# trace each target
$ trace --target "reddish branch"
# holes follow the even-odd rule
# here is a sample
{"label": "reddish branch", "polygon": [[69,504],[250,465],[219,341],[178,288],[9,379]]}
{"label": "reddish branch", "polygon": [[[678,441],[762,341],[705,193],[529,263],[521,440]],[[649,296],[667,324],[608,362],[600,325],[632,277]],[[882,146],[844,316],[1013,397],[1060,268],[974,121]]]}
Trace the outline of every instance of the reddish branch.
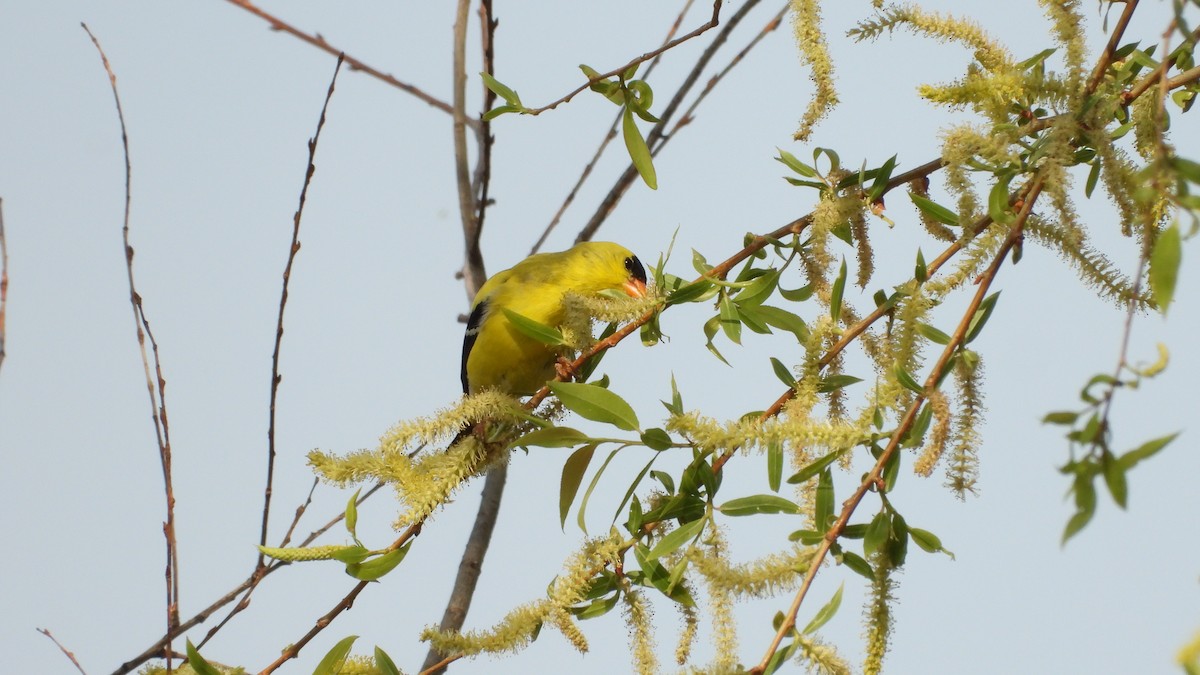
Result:
{"label": "reddish branch", "polygon": [[51,633],[48,629],[38,628],[35,630],[50,639],[71,662],[81,674],[86,675],[86,673],[78,661],[74,653],[63,646]]}
{"label": "reddish branch", "polygon": [[[162,369],[158,346],[145,313],[141,296],[136,290],[133,267],[134,249],[130,243],[129,230],[131,206],[131,164],[127,131],[115,74],[101,45],[85,24],[80,23],[99,53],[104,68],[108,76],[116,107],[120,127],[125,171],[125,192],[123,226],[122,231],[130,298],[139,350],[141,354],[159,451],[165,488],[166,508],[166,520],[163,524],[167,563],[165,568],[167,625],[168,633],[179,625],[179,568],[177,542],[175,528],[171,451],[167,410],[165,399],[165,379]],[[152,376],[145,344],[148,336],[154,357],[154,372]],[[172,651],[168,642],[165,652],[168,671],[171,667]]]}

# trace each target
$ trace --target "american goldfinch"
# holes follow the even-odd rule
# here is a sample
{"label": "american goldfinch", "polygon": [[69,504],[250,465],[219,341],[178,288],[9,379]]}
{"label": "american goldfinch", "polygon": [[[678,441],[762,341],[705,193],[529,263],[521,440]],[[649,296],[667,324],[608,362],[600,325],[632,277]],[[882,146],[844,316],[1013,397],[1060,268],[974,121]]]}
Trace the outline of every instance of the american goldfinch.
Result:
{"label": "american goldfinch", "polygon": [[501,310],[506,309],[548,326],[558,326],[565,320],[564,297],[568,291],[583,295],[619,288],[635,298],[646,296],[646,272],[638,258],[626,248],[609,242],[583,242],[564,252],[535,254],[488,279],[475,297],[465,333],[461,375],[464,393],[475,393],[489,388],[515,395],[532,395],[554,377],[558,351],[518,330]]}

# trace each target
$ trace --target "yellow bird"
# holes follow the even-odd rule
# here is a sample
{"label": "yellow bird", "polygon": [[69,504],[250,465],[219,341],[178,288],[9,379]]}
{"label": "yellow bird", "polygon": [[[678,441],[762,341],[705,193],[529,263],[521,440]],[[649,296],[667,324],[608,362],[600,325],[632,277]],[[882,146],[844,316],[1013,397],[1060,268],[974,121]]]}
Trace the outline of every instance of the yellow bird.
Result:
{"label": "yellow bird", "polygon": [[464,393],[476,393],[489,388],[520,396],[533,394],[555,376],[555,364],[559,351],[523,333],[512,324],[502,310],[507,309],[548,326],[556,327],[565,321],[564,296],[568,292],[586,295],[609,289],[620,289],[634,297],[646,296],[646,272],[638,258],[626,248],[610,242],[583,242],[566,251],[533,255],[488,279],[475,297],[465,333],[461,374]]}

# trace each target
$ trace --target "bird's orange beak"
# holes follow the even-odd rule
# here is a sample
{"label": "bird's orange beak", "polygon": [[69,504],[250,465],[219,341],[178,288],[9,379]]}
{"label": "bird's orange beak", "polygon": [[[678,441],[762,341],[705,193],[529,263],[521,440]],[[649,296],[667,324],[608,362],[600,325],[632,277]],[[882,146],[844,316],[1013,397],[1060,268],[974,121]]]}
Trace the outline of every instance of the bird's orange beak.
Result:
{"label": "bird's orange beak", "polygon": [[636,298],[644,298],[647,294],[647,287],[646,282],[636,278],[629,278],[623,285],[623,290],[630,296]]}

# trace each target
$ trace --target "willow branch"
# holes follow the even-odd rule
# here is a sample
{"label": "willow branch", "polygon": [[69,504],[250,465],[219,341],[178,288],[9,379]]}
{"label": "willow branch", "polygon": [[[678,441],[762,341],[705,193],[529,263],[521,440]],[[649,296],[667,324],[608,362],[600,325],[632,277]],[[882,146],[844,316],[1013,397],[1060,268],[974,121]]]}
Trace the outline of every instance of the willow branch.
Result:
{"label": "willow branch", "polygon": [[6,354],[5,349],[5,324],[8,281],[8,258],[3,217],[3,199],[0,197],[0,366],[2,366]]}
{"label": "willow branch", "polygon": [[1099,58],[1087,83],[1084,93],[1085,97],[1094,93],[1102,80],[1107,69],[1111,63],[1121,39],[1138,4],[1138,0],[1125,0],[1125,7],[1112,32],[1104,50]]}
{"label": "willow branch", "polygon": [[343,50],[331,45],[319,34],[309,35],[256,6],[248,0],[225,0],[230,3],[245,10],[267,22],[273,30],[287,33],[334,56],[342,56],[352,70],[360,71],[401,90],[413,96],[435,108],[450,115],[453,111],[450,105],[430,95],[414,85],[403,82],[391,75],[378,70],[356,58],[345,54]]}
{"label": "willow branch", "polygon": [[52,634],[48,629],[38,628],[36,630],[51,640],[71,662],[81,674],[86,675],[86,671],[81,666],[74,653],[61,644]]}
{"label": "willow branch", "polygon": [[[166,504],[166,520],[163,524],[167,563],[165,567],[167,626],[168,632],[179,624],[179,602],[178,553],[175,529],[171,450],[165,392],[165,382],[158,347],[145,312],[141,296],[136,290],[133,267],[134,249],[130,243],[129,230],[131,207],[131,164],[127,131],[115,74],[103,49],[86,24],[80,23],[97,49],[110,82],[120,125],[125,174],[125,195],[122,233],[130,298],[139,350],[141,354],[164,480]],[[152,376],[145,343],[149,337],[154,359],[154,372]],[[166,657],[169,670],[172,661],[169,648]]]}
{"label": "willow branch", "polygon": [[569,102],[572,98],[596,83],[621,74],[631,67],[651,59],[689,40],[698,36],[719,25],[720,11],[723,0],[714,0],[712,14],[710,20],[696,29],[680,37],[670,41],[656,49],[645,53],[622,66],[605,73],[600,74],[588,79],[585,83],[566,95],[550,104],[537,108],[522,111],[523,114],[538,115],[545,111],[554,109],[564,103]]}
{"label": "willow branch", "polygon": [[[850,498],[846,501],[836,522],[827,530],[790,607],[761,661],[749,672],[761,674],[765,671],[786,635],[794,629],[797,614],[817,572],[833,545],[841,537],[853,514],[867,493],[873,489],[880,489],[884,468],[899,448],[902,439],[915,422],[927,395],[923,393],[917,395],[870,472],[866,475]],[[951,338],[923,385],[923,392],[934,391],[943,372],[949,367],[951,360],[964,342],[972,320],[991,286],[1012,247],[1021,239],[1024,225],[1042,188],[1041,176],[1037,176],[1034,180],[1011,227],[1011,232],[980,279],[977,290]]]}

